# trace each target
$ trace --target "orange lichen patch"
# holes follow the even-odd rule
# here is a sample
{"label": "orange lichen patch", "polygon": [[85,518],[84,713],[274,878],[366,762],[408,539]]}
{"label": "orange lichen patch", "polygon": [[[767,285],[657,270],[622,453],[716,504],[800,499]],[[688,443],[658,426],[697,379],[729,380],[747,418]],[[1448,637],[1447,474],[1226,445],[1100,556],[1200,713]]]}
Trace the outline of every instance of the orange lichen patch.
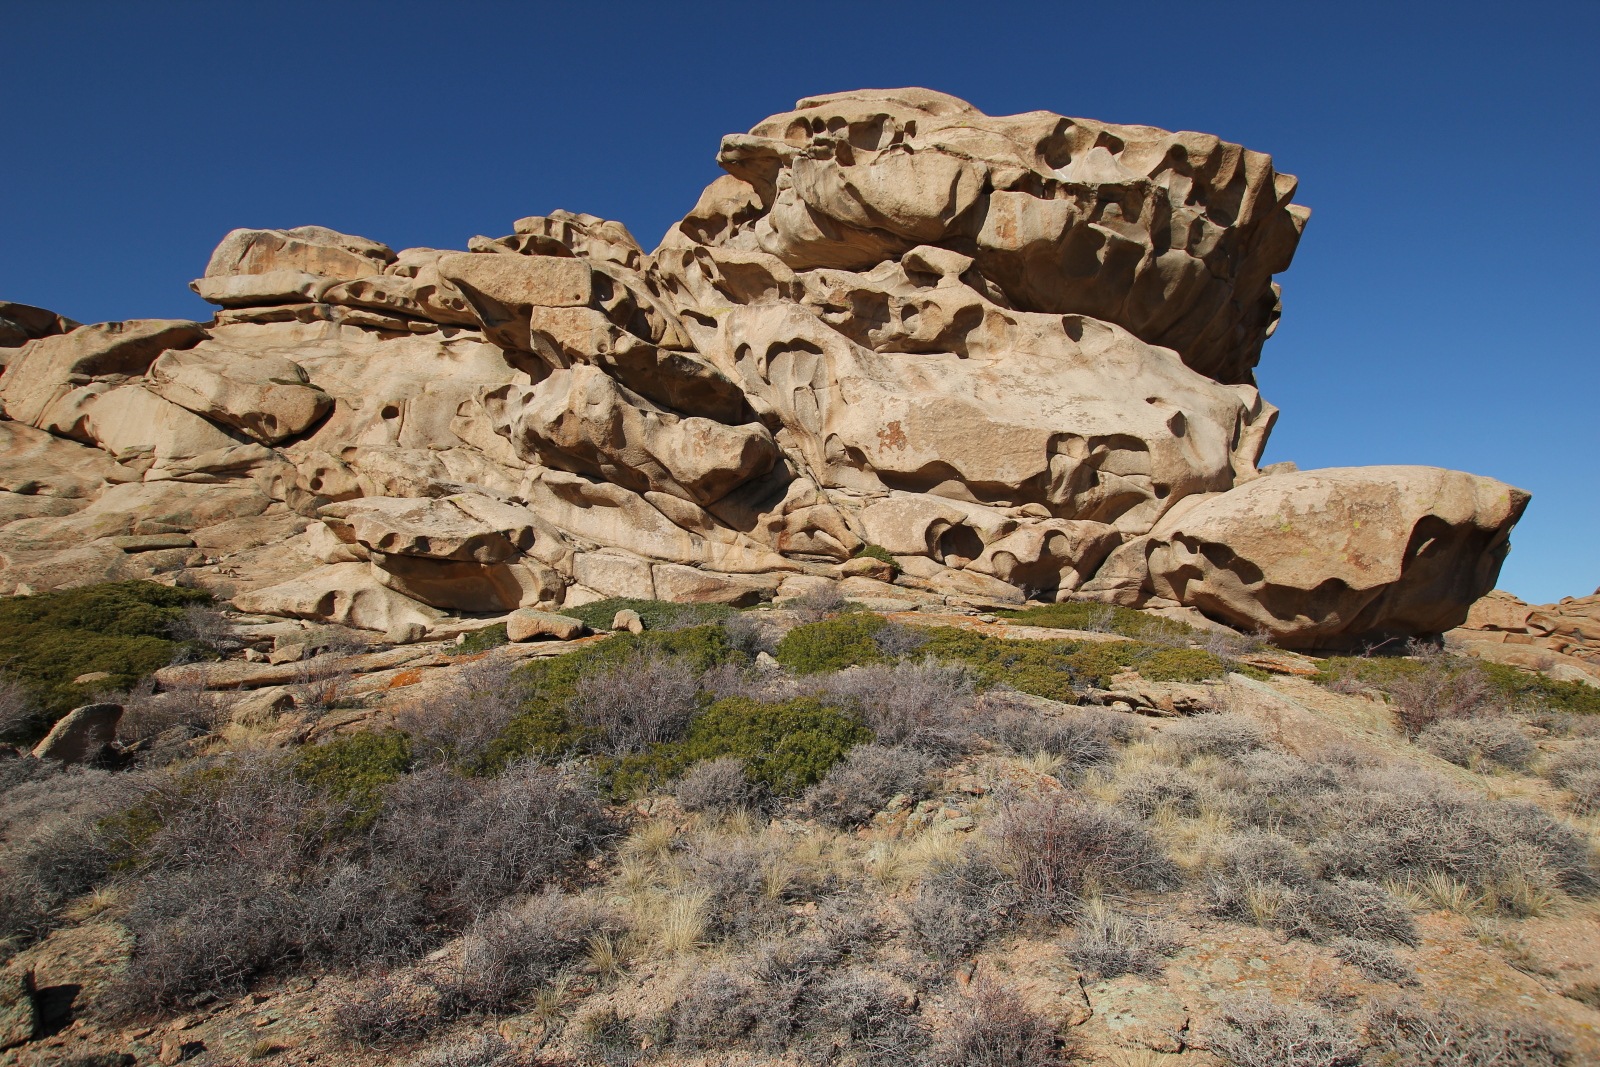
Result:
{"label": "orange lichen patch", "polygon": [[411,668],[399,672],[393,677],[385,688],[390,690],[416,684],[422,680],[422,671],[418,668]]}

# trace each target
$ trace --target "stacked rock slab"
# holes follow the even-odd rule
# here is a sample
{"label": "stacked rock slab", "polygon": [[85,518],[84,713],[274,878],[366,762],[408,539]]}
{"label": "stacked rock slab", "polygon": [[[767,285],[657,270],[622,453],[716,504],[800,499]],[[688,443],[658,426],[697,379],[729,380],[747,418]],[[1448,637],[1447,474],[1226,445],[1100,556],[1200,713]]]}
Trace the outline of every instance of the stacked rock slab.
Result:
{"label": "stacked rock slab", "polygon": [[[1207,135],[1098,123],[1041,112],[993,118],[948,95],[910,88],[815,97],[721,144],[722,176],[650,254],[619,223],[561,211],[517,221],[508,237],[471,239],[466,250],[402,249],[317,226],[230,232],[192,288],[221,309],[208,324],[153,320],[80,327],[32,308],[16,328],[0,382],[0,592],[186,568],[253,610],[387,630],[432,625],[447,612],[549,610],[609,595],[746,602],[823,579],[935,595],[1012,599],[1090,596],[1125,604],[1184,605],[1296,645],[1448,630],[1492,583],[1527,495],[1489,479],[1419,467],[1262,474],[1257,466],[1277,411],[1256,392],[1253,370],[1280,311],[1273,275],[1287,267],[1308,214],[1268,157]],[[842,566],[870,542],[900,561],[899,588]],[[190,534],[198,548],[126,555],[114,537]]]}
{"label": "stacked rock slab", "polygon": [[1566,598],[1554,604],[1530,605],[1507,592],[1496,589],[1471,606],[1464,622],[1444,635],[1448,644],[1481,659],[1541,671],[1559,679],[1581,681],[1600,686],[1600,588],[1593,595]]}

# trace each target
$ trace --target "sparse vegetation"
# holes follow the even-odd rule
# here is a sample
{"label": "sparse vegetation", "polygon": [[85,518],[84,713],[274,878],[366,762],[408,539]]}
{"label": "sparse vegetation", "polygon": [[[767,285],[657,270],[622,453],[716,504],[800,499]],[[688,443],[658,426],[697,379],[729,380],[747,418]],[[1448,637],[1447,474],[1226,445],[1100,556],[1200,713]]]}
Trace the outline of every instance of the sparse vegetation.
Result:
{"label": "sparse vegetation", "polygon": [[1014,990],[991,982],[977,984],[942,1037],[934,1062],[942,1067],[1051,1067],[1068,1062],[1070,1056],[1055,1028],[1047,1020],[1030,1010]]}
{"label": "sparse vegetation", "polygon": [[1526,769],[1537,749],[1514,722],[1504,718],[1478,718],[1474,719],[1444,719],[1425,727],[1415,738],[1418,744],[1440,758],[1459,766],[1474,769],[1486,764],[1517,770]]}
{"label": "sparse vegetation", "polygon": [[1113,633],[1143,641],[1180,641],[1197,636],[1196,631],[1185,624],[1131,609],[1092,601],[1065,601],[1057,603],[996,612],[999,616],[1022,625],[1103,633]]}
{"label": "sparse vegetation", "polygon": [[719,623],[736,614],[738,609],[723,604],[681,603],[657,600],[613,597],[572,608],[562,608],[560,613],[581,620],[594,631],[609,631],[617,613],[623,610],[632,610],[638,614],[646,630],[668,631],[685,629]]}
{"label": "sparse vegetation", "polygon": [[803,800],[807,812],[831,825],[847,828],[868,822],[895,796],[904,795],[913,800],[921,798],[927,790],[932,761],[923,751],[905,745],[887,746],[872,744],[854,747],[815,785],[806,791]]}
{"label": "sparse vegetation", "polygon": [[1333,657],[1323,662],[1317,680],[1344,692],[1375,691],[1389,698],[1409,736],[1442,718],[1467,718],[1511,707],[1600,715],[1600,689],[1581,682],[1563,682],[1508,666],[1458,657],[1427,646],[1411,645],[1404,656]]}
{"label": "sparse vegetation", "polygon": [[478,655],[504,645],[509,641],[506,623],[497,623],[471,632],[450,650],[451,655],[462,656]]}
{"label": "sparse vegetation", "polygon": [[1281,1003],[1258,994],[1228,1001],[1221,1006],[1222,1027],[1210,1037],[1212,1050],[1234,1067],[1354,1067],[1361,1062],[1361,1047],[1354,1034],[1343,1024],[1319,1008],[1299,1003]]}
{"label": "sparse vegetation", "polygon": [[1380,1048],[1380,1061],[1415,1067],[1559,1067],[1571,1060],[1567,1042],[1542,1027],[1498,1017],[1484,1015],[1452,1003],[1431,1011],[1411,1002],[1402,1002],[1375,1006],[1367,1020],[1367,1032]]}

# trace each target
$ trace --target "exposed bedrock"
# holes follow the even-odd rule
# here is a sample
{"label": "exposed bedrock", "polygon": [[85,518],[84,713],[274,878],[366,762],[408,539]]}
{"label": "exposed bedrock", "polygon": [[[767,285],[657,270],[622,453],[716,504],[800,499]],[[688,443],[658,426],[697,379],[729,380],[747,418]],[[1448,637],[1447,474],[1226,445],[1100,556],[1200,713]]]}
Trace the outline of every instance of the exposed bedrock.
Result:
{"label": "exposed bedrock", "polygon": [[[225,587],[248,609],[390,630],[432,626],[444,613],[548,609],[608,594],[741,602],[842,579],[851,595],[892,600],[895,591],[983,600],[1088,596],[1125,603],[1180,604],[1294,644],[1336,644],[1448,629],[1493,581],[1527,495],[1486,478],[1414,467],[1262,474],[1257,468],[1278,411],[1256,392],[1253,370],[1280,311],[1273,275],[1287,267],[1308,214],[1266,155],[1204,135],[1107,124],[1044,113],[995,117],[935,91],[904,89],[818,96],[722,141],[722,176],[651,253],[618,222],[562,211],[517,220],[508,236],[471,238],[464,249],[400,248],[318,226],[231,231],[192,288],[220,309],[209,324],[149,319],[83,326],[38,308],[0,302],[0,592],[151,573]],[[845,564],[869,543],[891,552],[902,573],[874,561]],[[150,536],[195,547],[143,552]]]}

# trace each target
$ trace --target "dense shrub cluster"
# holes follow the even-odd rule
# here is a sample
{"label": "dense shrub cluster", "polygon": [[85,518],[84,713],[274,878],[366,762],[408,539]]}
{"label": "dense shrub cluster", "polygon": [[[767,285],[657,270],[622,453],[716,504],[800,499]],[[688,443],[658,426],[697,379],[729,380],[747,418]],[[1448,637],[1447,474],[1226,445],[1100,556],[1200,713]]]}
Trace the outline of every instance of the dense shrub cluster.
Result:
{"label": "dense shrub cluster", "polygon": [[[181,653],[208,654],[198,642],[175,640],[172,630],[184,620],[186,607],[210,602],[210,595],[196,590],[141,581],[123,581],[20,597],[0,598],[0,676],[26,686],[35,708],[10,728],[9,739],[26,740],[42,735],[57,718],[98,691],[127,690]],[[106,672],[109,676],[90,687],[75,685],[73,680],[85,673]]]}
{"label": "dense shrub cluster", "polygon": [[496,780],[465,779],[440,765],[410,774],[393,773],[391,735],[356,735],[377,739],[365,747],[322,746],[295,760],[252,756],[193,766],[152,782],[147,794],[97,831],[125,883],[126,923],[137,944],[118,997],[124,1010],[138,1012],[182,1003],[193,995],[238,989],[258,974],[305,963],[329,968],[403,959],[471,924],[505,897],[545,885],[598,840],[606,827],[590,781],[577,769],[519,764]]}
{"label": "dense shrub cluster", "polygon": [[1071,918],[1085,896],[1103,889],[1169,889],[1178,883],[1178,869],[1139,821],[1121,812],[1067,791],[1014,802],[1000,812],[994,834],[999,864],[1017,884],[1021,906],[1037,914]]}
{"label": "dense shrub cluster", "polygon": [[1471,717],[1499,708],[1551,709],[1580,714],[1600,714],[1600,689],[1578,681],[1558,681],[1509,666],[1467,659],[1419,646],[1410,646],[1406,656],[1331,657],[1322,663],[1317,679],[1342,691],[1375,690],[1389,697],[1404,720],[1409,713],[1418,715],[1413,730],[1411,722],[1405,722],[1410,733],[1419,732],[1437,718]]}

